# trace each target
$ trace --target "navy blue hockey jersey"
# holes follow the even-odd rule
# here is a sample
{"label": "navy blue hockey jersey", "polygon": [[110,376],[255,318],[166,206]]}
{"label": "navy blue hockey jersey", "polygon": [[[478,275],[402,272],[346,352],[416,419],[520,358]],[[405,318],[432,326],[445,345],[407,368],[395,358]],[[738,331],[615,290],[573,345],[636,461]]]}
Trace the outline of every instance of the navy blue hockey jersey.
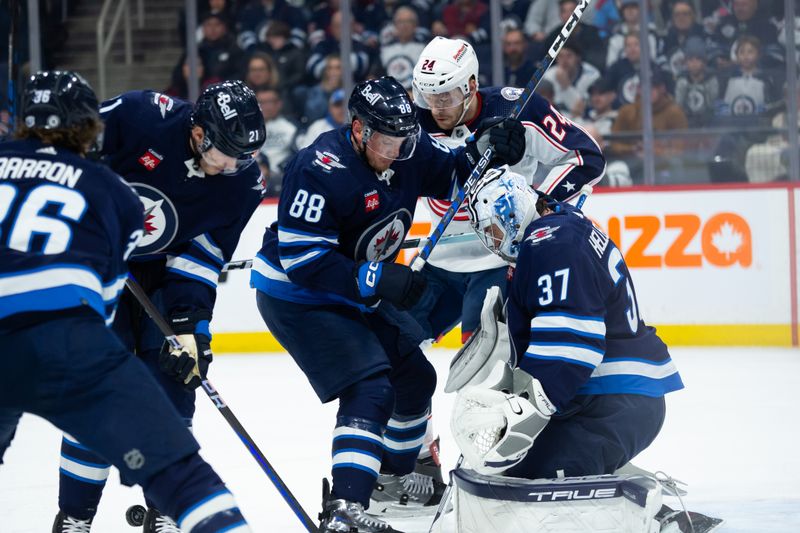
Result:
{"label": "navy blue hockey jersey", "polygon": [[412,222],[418,196],[446,197],[457,183],[466,179],[471,170],[462,150],[452,150],[425,135],[420,136],[413,159],[393,162],[391,179],[380,179],[362,160],[351,145],[349,125],[320,135],[312,145],[301,151],[287,164],[278,209],[278,222],[266,231],[262,248],[254,261],[250,284],[259,290],[279,299],[312,304],[343,303],[363,308],[355,282],[354,267],[357,261],[392,261],[397,255]]}
{"label": "navy blue hockey jersey", "polygon": [[36,139],[0,143],[0,328],[31,313],[41,313],[88,306],[110,323],[127,275],[126,261],[143,234],[142,205],[134,191],[117,175],[104,166],[87,160],[66,149],[45,145]]}
{"label": "navy blue hockey jersey", "polygon": [[102,153],[109,166],[129,182],[143,200],[145,214],[145,235],[131,260],[165,262],[167,272],[163,281],[166,308],[170,314],[179,311],[191,312],[199,310],[211,311],[214,304],[218,277],[222,266],[231,259],[242,230],[260,202],[264,187],[257,165],[252,165],[238,174],[206,176],[194,163],[194,155],[190,146],[191,104],[151,91],[132,91],[102,103],[100,110],[105,126]]}
{"label": "navy blue hockey jersey", "polygon": [[599,394],[635,394],[656,397],[684,387],[665,345],[656,334],[655,329],[646,325],[639,314],[636,296],[630,275],[621,253],[614,243],[577,210],[564,204],[560,212],[542,217],[531,224],[527,230],[509,290],[508,323],[518,366],[539,380],[549,398],[562,411],[576,395]]}

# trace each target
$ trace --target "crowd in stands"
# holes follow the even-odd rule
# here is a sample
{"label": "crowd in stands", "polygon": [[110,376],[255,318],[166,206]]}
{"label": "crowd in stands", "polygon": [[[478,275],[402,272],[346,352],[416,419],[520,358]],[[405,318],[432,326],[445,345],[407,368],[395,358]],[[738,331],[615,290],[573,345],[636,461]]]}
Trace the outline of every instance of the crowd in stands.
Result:
{"label": "crowd in stands", "polygon": [[[675,167],[676,154],[692,152],[682,160],[697,159],[700,181],[785,179],[786,135],[774,132],[774,126],[785,128],[786,66],[784,0],[594,0],[537,89],[566,117],[584,125],[602,144],[610,161],[608,181],[615,186],[642,182],[642,110],[639,87],[643,32],[647,37],[652,76],[651,95],[658,182],[676,182],[693,169]],[[241,78],[256,91],[266,119],[268,136],[260,161],[277,193],[283,164],[292,153],[309,144],[318,134],[341,124],[345,120],[347,95],[342,94],[340,43],[343,33],[339,1],[267,0],[198,0],[199,25],[196,32],[200,61],[198,72],[201,88],[225,78]],[[409,89],[414,65],[426,43],[436,35],[466,39],[474,45],[481,65],[481,86],[491,86],[491,31],[499,31],[502,39],[504,85],[525,86],[556,35],[575,8],[578,0],[500,0],[502,21],[498,28],[490,25],[489,0],[352,0],[351,63],[354,81],[389,74]],[[174,68],[167,94],[187,98],[189,69],[183,57]],[[650,20],[644,33],[640,27],[640,4],[649,1]],[[766,161],[778,161],[771,170],[762,171]],[[794,29],[800,30],[800,16]]]}

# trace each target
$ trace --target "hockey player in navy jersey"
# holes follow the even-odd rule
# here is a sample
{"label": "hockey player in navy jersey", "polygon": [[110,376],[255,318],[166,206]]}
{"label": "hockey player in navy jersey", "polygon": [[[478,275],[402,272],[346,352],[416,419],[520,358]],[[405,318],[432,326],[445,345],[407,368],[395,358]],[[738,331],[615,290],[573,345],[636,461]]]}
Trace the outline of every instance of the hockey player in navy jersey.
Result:
{"label": "hockey player in navy jersey", "polygon": [[[484,117],[509,115],[523,90],[511,87],[478,89],[479,64],[473,47],[464,40],[436,37],[423,50],[414,69],[413,90],[422,128],[440,142],[450,147],[461,146]],[[437,339],[461,322],[462,342],[466,340],[478,325],[482,302],[487,289],[492,286],[499,286],[503,295],[506,288],[506,264],[475,241],[449,243],[435,247],[422,271],[428,282],[426,289],[416,306],[410,312],[423,328],[426,338]],[[519,117],[526,129],[526,153],[513,169],[525,176],[531,176],[530,184],[560,200],[567,200],[577,195],[584,185],[593,185],[601,179],[605,169],[605,159],[594,139],[578,125],[565,118],[545,99],[534,92]],[[418,471],[438,474],[438,447],[431,427],[421,452]],[[471,234],[466,211],[462,205],[443,235]],[[434,227],[451,204],[448,199],[427,198],[426,202]]]}
{"label": "hockey player in navy jersey", "polygon": [[[480,385],[462,388],[454,407],[452,423],[455,438],[469,465],[482,474],[499,474],[530,479],[611,474],[651,444],[659,432],[665,417],[664,395],[684,387],[665,344],[641,317],[630,273],[617,246],[578,209],[531,190],[523,177],[504,168],[488,171],[468,199],[469,220],[483,245],[515,268],[509,287],[506,317],[512,353],[500,354],[505,369],[508,356],[514,371],[513,382],[502,383],[504,374],[493,374]],[[493,442],[476,442],[482,420],[490,420],[489,412],[506,417]]]}
{"label": "hockey player in navy jersey", "polygon": [[453,187],[467,179],[472,165],[490,142],[495,146],[495,164],[518,162],[524,150],[524,132],[520,122],[509,119],[486,121],[466,147],[453,150],[420,133],[415,107],[398,81],[388,77],[357,84],[349,100],[350,125],[320,135],[312,145],[298,153],[287,165],[278,210],[278,221],[266,231],[263,247],[254,261],[251,282],[257,290],[257,305],[269,329],[300,366],[321,401],[340,400],[333,440],[332,491],[324,496],[322,530],[326,532],[354,531],[363,532],[393,531],[388,524],[364,513],[373,495],[371,511],[378,513],[400,501],[407,508],[435,507],[442,490],[431,478],[412,473],[424,434],[436,381],[435,371],[419,349],[419,329],[410,316],[400,311],[413,305],[424,287],[424,277],[404,265],[393,262],[411,225],[418,196],[447,197]]}
{"label": "hockey player in navy jersey", "polygon": [[[163,336],[130,293],[123,294],[113,328],[125,345],[145,362],[177,408],[187,426],[191,426],[196,388],[205,376],[212,358],[210,324],[220,269],[231,258],[241,232],[261,200],[264,185],[253,156],[265,139],[265,125],[254,93],[240,81],[229,81],[212,85],[203,92],[194,106],[153,91],[130,91],[101,104],[99,112],[105,124],[101,153],[106,163],[132,186],[144,203],[144,236],[130,257],[131,275],[139,282],[179,336],[183,352],[167,352]],[[108,463],[86,450],[84,445],[66,436],[62,443],[58,522],[67,519],[89,521],[95,515],[108,473]],[[149,502],[144,531],[167,530],[168,522]],[[77,456],[92,466],[78,468],[68,458]]]}
{"label": "hockey player in navy jersey", "polygon": [[[29,80],[22,96],[21,123],[14,141],[0,144],[0,332],[3,342],[0,365],[0,460],[11,440],[21,411],[42,416],[95,451],[119,470],[123,483],[142,485],[148,498],[178,521],[183,532],[250,531],[234,500],[219,477],[198,455],[199,447],[169,399],[143,363],[129,352],[109,328],[127,275],[126,261],[144,236],[142,204],[132,188],[109,168],[83,158],[102,128],[96,96],[82,77],[67,71],[39,72]],[[93,465],[84,461],[86,447],[76,445],[75,453],[61,457],[72,471],[87,472]],[[89,522],[66,519],[54,531],[89,532]]]}

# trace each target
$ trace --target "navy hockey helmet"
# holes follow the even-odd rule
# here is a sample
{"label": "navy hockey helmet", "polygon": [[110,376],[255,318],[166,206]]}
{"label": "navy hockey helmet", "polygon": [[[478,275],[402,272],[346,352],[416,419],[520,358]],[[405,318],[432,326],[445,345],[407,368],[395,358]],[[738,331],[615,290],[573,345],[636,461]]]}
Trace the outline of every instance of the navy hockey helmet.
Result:
{"label": "navy hockey helmet", "polygon": [[[408,159],[412,156],[420,135],[420,129],[416,112],[416,107],[401,84],[391,77],[386,77],[364,81],[355,86],[348,103],[351,120],[358,119],[364,124],[362,144],[387,159],[400,160]],[[371,144],[369,139],[375,139]]]}
{"label": "navy hockey helmet", "polygon": [[86,125],[93,122],[100,122],[97,98],[93,90],[83,77],[73,71],[40,71],[30,77],[22,95],[21,116],[24,123],[28,128],[58,129]]}
{"label": "navy hockey helmet", "polygon": [[216,83],[206,88],[195,104],[192,118],[193,124],[202,127],[204,131],[204,140],[200,150],[204,153],[213,146],[226,155],[244,161],[252,161],[252,154],[261,148],[265,140],[266,134],[265,122],[254,92],[241,81],[233,80]]}

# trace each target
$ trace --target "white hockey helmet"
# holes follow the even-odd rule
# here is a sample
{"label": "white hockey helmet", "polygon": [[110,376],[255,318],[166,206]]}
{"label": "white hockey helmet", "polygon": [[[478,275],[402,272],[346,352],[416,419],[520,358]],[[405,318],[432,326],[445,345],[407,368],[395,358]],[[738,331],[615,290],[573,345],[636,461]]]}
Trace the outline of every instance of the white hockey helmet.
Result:
{"label": "white hockey helmet", "polygon": [[524,232],[528,225],[540,216],[536,208],[538,195],[528,184],[523,176],[509,170],[508,165],[486,171],[468,195],[466,204],[471,226],[487,249],[509,262],[516,262]]}
{"label": "white hockey helmet", "polygon": [[433,38],[423,50],[414,68],[412,85],[415,104],[424,109],[454,107],[462,104],[474,95],[470,91],[469,80],[475,78],[477,92],[479,66],[477,56],[472,45],[462,39],[450,39],[440,36]]}
{"label": "white hockey helmet", "polygon": [[471,467],[480,474],[489,475],[498,475],[522,461],[538,435],[549,420],[549,416],[545,416],[527,399],[514,394],[481,387],[466,387],[459,392],[453,408],[451,420],[451,429],[455,440],[465,458]]}

